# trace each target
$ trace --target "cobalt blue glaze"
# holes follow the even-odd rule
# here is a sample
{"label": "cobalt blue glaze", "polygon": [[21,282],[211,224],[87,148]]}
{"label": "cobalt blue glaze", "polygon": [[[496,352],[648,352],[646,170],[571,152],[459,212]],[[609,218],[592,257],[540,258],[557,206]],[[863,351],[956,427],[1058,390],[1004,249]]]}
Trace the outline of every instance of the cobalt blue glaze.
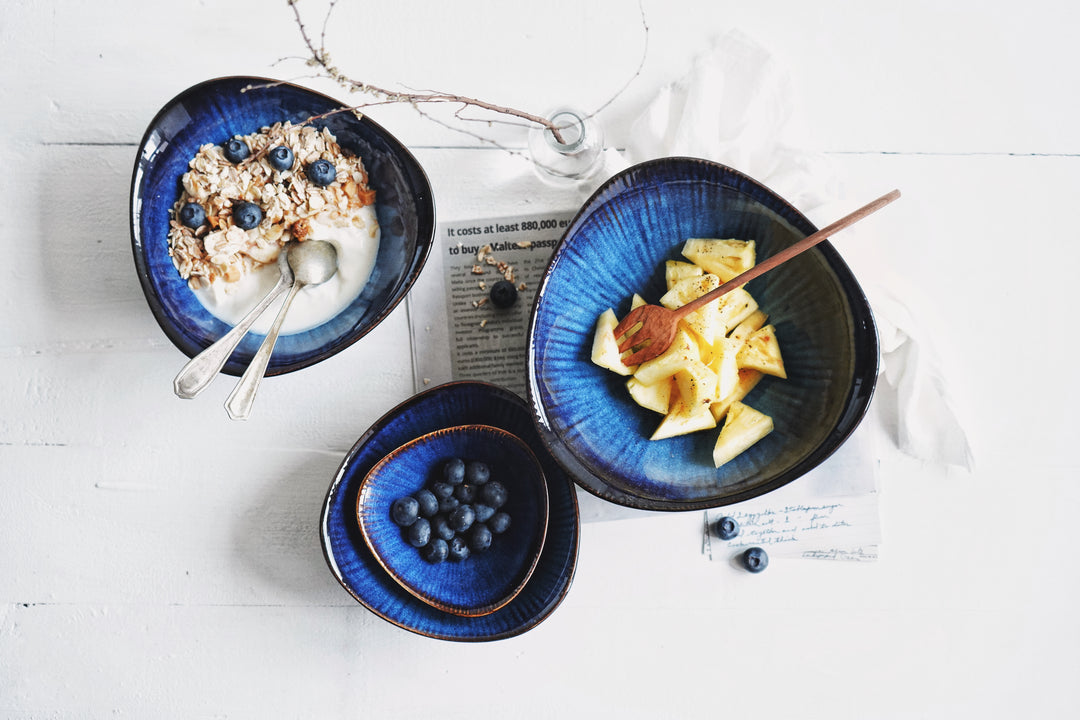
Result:
{"label": "cobalt blue glaze", "polygon": [[[528,407],[518,396],[498,386],[475,382],[454,382],[423,391],[387,413],[362,435],[343,461],[328,491],[321,517],[321,538],[327,565],[343,587],[361,604],[391,623],[421,635],[454,641],[487,641],[516,636],[538,625],[556,609],[569,589],[575,571],[579,540],[579,514],[574,485],[560,465],[549,455],[533,423]],[[543,470],[549,498],[549,522],[543,550],[529,581],[508,604],[489,614],[473,618],[441,611],[407,592],[384,570],[365,543],[356,516],[358,492],[364,478],[374,465],[401,445],[427,433],[464,424],[483,424],[497,427],[520,437],[534,452]]]}
{"label": "cobalt blue glaze", "polygon": [[[548,499],[543,474],[535,455],[523,441],[503,430],[487,425],[466,425],[441,429],[421,436],[389,453],[364,478],[358,495],[357,514],[363,537],[382,566],[410,592],[436,607],[456,614],[481,615],[489,613],[508,603],[530,578],[544,543],[548,516]],[[436,479],[441,480],[445,463],[454,458],[485,462],[492,471],[491,481],[499,481],[508,491],[507,503],[500,509],[513,519],[507,531],[495,537],[489,549],[471,554],[465,561],[434,564],[424,559],[419,550],[408,542],[402,530],[391,517],[391,505],[400,498],[429,487]]]}
{"label": "cobalt blue glaze", "polygon": [[[207,81],[188,89],[166,104],[150,124],[142,140],[133,173],[131,192],[131,229],[134,259],[146,299],[159,325],[174,344],[189,357],[198,354],[231,328],[207,312],[175,269],[168,254],[167,236],[170,210],[180,195],[180,179],[202,144],[224,142],[235,135],[246,135],[283,120],[298,123],[342,107],[338,101],[298,86],[257,77],[230,77]],[[430,184],[419,164],[405,147],[372,120],[344,111],[314,122],[314,126],[330,128],[342,146],[361,156],[376,194],[376,210],[382,233],[376,265],[367,286],[349,308],[319,327],[279,338],[267,371],[268,376],[299,370],[345,349],[380,323],[405,296],[426,262],[434,238],[435,212]],[[222,370],[229,375],[242,375],[264,337],[250,332]]]}
{"label": "cobalt blue glaze", "polygon": [[751,178],[719,164],[692,158],[668,158],[639,164],[612,178],[585,203],[556,248],[536,297],[530,324],[529,393],[536,424],[554,456],[585,489],[612,502],[649,510],[692,510],[739,502],[777,489],[817,466],[843,443],[865,414],[875,387],[878,367],[877,331],[866,296],[836,250],[827,241],[751,282],[748,287],[775,326],[789,377],[785,381],[767,376],[744,401],[774,418],[775,430],[747,452],[716,470],[710,457],[718,429],[654,442],[648,440],[661,416],[636,405],[625,390],[625,378],[590,363],[591,344],[597,317],[609,307],[623,317],[635,292],[654,304],[664,294],[664,261],[683,258],[679,250],[688,237],[753,239],[762,260],[817,230],[797,209]]}

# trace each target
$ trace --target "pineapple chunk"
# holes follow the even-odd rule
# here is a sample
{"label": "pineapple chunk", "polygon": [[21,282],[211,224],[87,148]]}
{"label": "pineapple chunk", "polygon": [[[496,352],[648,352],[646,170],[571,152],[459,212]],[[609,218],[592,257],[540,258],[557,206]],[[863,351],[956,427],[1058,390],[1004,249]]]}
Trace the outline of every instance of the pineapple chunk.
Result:
{"label": "pineapple chunk", "polygon": [[614,331],[618,321],[613,310],[609,308],[600,315],[597,322],[592,345],[591,359],[594,364],[622,375],[631,375],[636,366],[627,367],[622,361]]}
{"label": "pineapple chunk", "polygon": [[738,363],[741,368],[755,369],[767,374],[786,379],[787,376],[774,326],[769,324],[753,332],[738,353]]}
{"label": "pineapple chunk", "polygon": [[716,428],[716,423],[708,407],[703,405],[688,405],[680,398],[673,403],[672,410],[666,415],[649,440],[659,440],[709,429]]}
{"label": "pineapple chunk", "polygon": [[727,335],[741,323],[749,318],[758,308],[758,303],[744,287],[739,287],[720,298],[715,321],[718,325],[717,332],[721,335]]}
{"label": "pineapple chunk", "polygon": [[751,369],[739,369],[738,374],[738,381],[733,392],[719,401],[709,406],[716,422],[719,423],[726,415],[732,405],[746,397],[760,381],[764,375],[759,371]]}
{"label": "pineapple chunk", "polygon": [[714,465],[718,468],[743,452],[770,433],[775,428],[771,417],[740,402],[734,402],[731,407],[715,444],[713,452]]}
{"label": "pineapple chunk", "polygon": [[630,377],[626,384],[631,397],[638,405],[664,415],[668,413],[670,408],[673,380],[666,379],[651,385],[647,385],[641,382],[635,377]]}
{"label": "pineapple chunk", "polygon": [[712,347],[712,352],[709,367],[717,375],[717,383],[716,398],[721,399],[726,398],[734,392],[739,381],[737,358],[738,352],[742,343],[736,339],[728,337],[721,337]]}
{"label": "pineapple chunk", "polygon": [[720,286],[721,281],[715,274],[702,274],[685,278],[675,283],[659,300],[659,304],[670,309],[676,309]]}
{"label": "pineapple chunk", "polygon": [[686,241],[682,250],[684,256],[709,273],[717,275],[724,283],[755,266],[755,241],[724,239],[709,239],[693,238]]}
{"label": "pineapple chunk", "polygon": [[680,326],[672,343],[664,353],[639,365],[634,373],[635,377],[641,382],[647,385],[654,384],[675,375],[678,371],[693,363],[700,362],[700,351],[697,343],[689,332]]}
{"label": "pineapple chunk", "polygon": [[[676,309],[719,287],[721,283],[720,279],[712,274],[704,274],[699,276],[689,277],[679,281],[666,293],[660,299],[659,303],[670,309]],[[718,317],[721,298],[687,315],[683,320],[702,340],[706,345],[713,343],[717,335],[718,328],[723,329]]]}
{"label": "pineapple chunk", "polygon": [[647,304],[646,302],[639,294],[635,293],[631,300],[631,310],[635,309],[643,305]]}
{"label": "pineapple chunk", "polygon": [[709,406],[719,398],[717,393],[718,381],[716,373],[702,362],[691,363],[674,375],[680,398],[687,406],[699,405]]}
{"label": "pineapple chunk", "polygon": [[737,341],[740,345],[746,341],[752,333],[765,325],[769,317],[759,308],[753,312],[730,332],[729,337]]}
{"label": "pineapple chunk", "polygon": [[704,271],[701,267],[694,264],[680,261],[670,260],[665,262],[665,273],[666,287],[669,291],[681,280],[691,277],[703,275]]}

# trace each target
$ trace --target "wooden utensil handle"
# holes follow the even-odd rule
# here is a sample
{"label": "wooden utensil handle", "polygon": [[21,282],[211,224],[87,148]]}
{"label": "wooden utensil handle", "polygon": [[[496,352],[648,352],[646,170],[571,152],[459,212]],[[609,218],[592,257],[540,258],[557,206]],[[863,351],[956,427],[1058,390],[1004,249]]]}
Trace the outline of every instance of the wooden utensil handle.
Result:
{"label": "wooden utensil handle", "polygon": [[839,231],[849,226],[882,208],[900,197],[900,191],[895,189],[796,243],[773,255],[710,292],[675,310],[681,318],[708,303],[802,253]]}

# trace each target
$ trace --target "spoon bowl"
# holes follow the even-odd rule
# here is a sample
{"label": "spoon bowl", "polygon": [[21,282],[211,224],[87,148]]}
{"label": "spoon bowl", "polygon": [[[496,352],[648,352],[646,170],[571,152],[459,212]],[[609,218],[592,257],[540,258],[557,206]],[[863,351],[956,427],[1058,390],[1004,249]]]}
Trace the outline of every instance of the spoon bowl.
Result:
{"label": "spoon bowl", "polygon": [[321,240],[310,240],[300,243],[290,243],[287,249],[286,259],[295,279],[295,284],[301,287],[318,285],[327,281],[336,274],[338,265],[337,254],[335,246],[329,242]]}
{"label": "spoon bowl", "polygon": [[334,276],[338,269],[337,250],[331,243],[321,240],[309,240],[302,243],[290,242],[282,250],[281,254],[291,272],[293,280],[287,296],[262,344],[232,392],[226,400],[225,407],[230,417],[235,420],[248,418],[259,385],[264,375],[285,318],[292,303],[299,291],[306,287],[322,284]]}

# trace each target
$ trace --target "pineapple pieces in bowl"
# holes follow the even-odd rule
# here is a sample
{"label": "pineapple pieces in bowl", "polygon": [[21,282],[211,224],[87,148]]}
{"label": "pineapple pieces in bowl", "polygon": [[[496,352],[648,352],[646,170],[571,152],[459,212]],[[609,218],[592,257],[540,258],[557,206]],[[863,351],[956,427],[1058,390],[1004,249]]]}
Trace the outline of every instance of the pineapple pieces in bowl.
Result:
{"label": "pineapple pieces in bowl", "polygon": [[[598,319],[592,345],[591,362],[627,377],[627,391],[637,404],[664,416],[649,439],[656,441],[690,433],[711,430],[723,423],[712,451],[713,463],[718,468],[773,431],[773,418],[741,402],[765,374],[785,379],[787,375],[774,326],[767,324],[768,317],[745,287],[739,287],[688,315],[681,321],[675,340],[662,355],[630,368],[624,364],[613,331],[618,322],[613,309],[606,309]],[[751,240],[690,238],[684,243],[681,254],[691,262],[668,260],[665,264],[666,292],[658,302],[669,309],[680,308],[754,266],[756,244]],[[630,309],[646,303],[636,293]]]}
{"label": "pineapple pieces in bowl", "polygon": [[[866,413],[877,379],[879,349],[873,317],[862,289],[836,249],[826,240],[746,285],[780,338],[787,380],[762,374],[756,387],[740,401],[773,418],[775,430],[717,469],[713,456],[717,430],[676,435],[660,441],[649,441],[669,407],[672,393],[698,391],[684,379],[684,388],[671,383],[644,390],[632,375],[616,374],[589,361],[599,317],[609,308],[624,316],[634,293],[654,301],[668,293],[665,269],[669,259],[702,266],[702,272],[723,277],[739,268],[705,267],[705,261],[681,255],[688,238],[752,238],[758,259],[772,257],[818,229],[783,197],[737,170],[699,158],[670,157],[640,163],[612,176],[584,203],[558,243],[538,287],[530,319],[527,352],[528,394],[535,424],[550,452],[581,488],[609,502],[645,510],[684,511],[728,505],[765,494],[794,481],[829,457],[850,435]],[[633,398],[651,392],[656,409],[646,409]],[[723,419],[734,424],[741,413],[733,401]],[[747,385],[756,375],[745,367],[737,375]],[[738,266],[738,255],[727,252],[721,262]]]}

